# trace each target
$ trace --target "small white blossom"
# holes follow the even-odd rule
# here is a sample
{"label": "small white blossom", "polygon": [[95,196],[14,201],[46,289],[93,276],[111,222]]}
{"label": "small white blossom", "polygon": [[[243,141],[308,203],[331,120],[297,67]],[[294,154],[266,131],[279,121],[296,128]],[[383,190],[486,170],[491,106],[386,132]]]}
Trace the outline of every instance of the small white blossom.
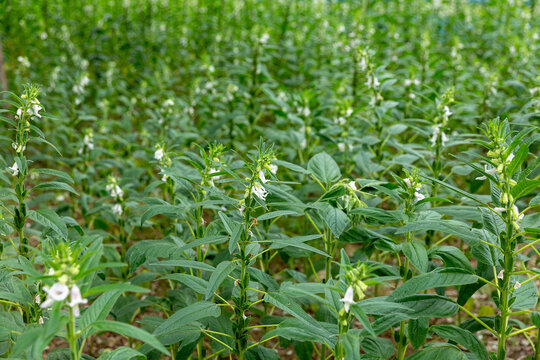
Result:
{"label": "small white blossom", "polygon": [[267,191],[260,183],[256,182],[253,186],[251,190],[254,194],[262,200],[265,201],[268,193]]}
{"label": "small white blossom", "polygon": [[355,191],[358,190],[356,184],[357,183],[353,180],[354,181],[350,181],[348,184],[348,185],[351,189]]}
{"label": "small white blossom", "polygon": [[80,315],[79,309],[79,305],[85,304],[89,301],[88,300],[84,298],[82,298],[80,290],[78,286],[77,285],[73,285],[71,289],[70,300],[71,301],[67,304],[72,308],[74,316],[77,317]]}
{"label": "small white blossom", "polygon": [[11,173],[12,176],[17,176],[19,174],[19,170],[17,162],[13,162],[15,163],[10,167],[8,169]]}
{"label": "small white blossom", "polygon": [[261,44],[266,44],[268,41],[270,37],[269,34],[265,33],[261,35],[260,40]]}
{"label": "small white blossom", "polygon": [[154,153],[154,159],[160,161],[162,160],[164,156],[164,152],[162,148],[158,148]]}
{"label": "small white blossom", "polygon": [[502,280],[503,280],[504,276],[504,269],[499,272],[497,277]]}
{"label": "small white blossom", "polygon": [[420,201],[424,199],[425,197],[424,195],[418,192],[415,192],[414,194],[416,201]]}
{"label": "small white blossom", "polygon": [[[495,168],[488,169],[486,164],[485,166],[484,164],[484,171],[488,174],[490,175],[494,175],[497,171],[497,169]],[[476,180],[485,180],[488,178],[485,176],[479,176],[481,177],[476,177]]]}
{"label": "small white blossom", "polygon": [[62,301],[66,299],[69,294],[69,289],[67,285],[60,283],[56,283],[49,289],[47,286],[43,287],[43,290],[47,293],[47,297],[45,301],[39,306],[42,308],[50,308],[55,301]]}
{"label": "small white blossom", "polygon": [[355,304],[354,299],[354,290],[352,286],[349,286],[346,291],[346,292],[344,296],[340,301],[343,302],[345,311],[347,313],[349,312],[350,308],[351,305]]}
{"label": "small white blossom", "polygon": [[517,280],[514,286],[514,290],[516,290],[520,288],[521,287],[521,283],[518,281]]}
{"label": "small white blossom", "polygon": [[278,166],[274,164],[269,164],[271,165],[268,165],[270,172],[275,175],[276,174],[278,170]]}
{"label": "small white blossom", "polygon": [[112,212],[117,216],[121,216],[123,212],[123,210],[121,204],[114,204],[112,208]]}

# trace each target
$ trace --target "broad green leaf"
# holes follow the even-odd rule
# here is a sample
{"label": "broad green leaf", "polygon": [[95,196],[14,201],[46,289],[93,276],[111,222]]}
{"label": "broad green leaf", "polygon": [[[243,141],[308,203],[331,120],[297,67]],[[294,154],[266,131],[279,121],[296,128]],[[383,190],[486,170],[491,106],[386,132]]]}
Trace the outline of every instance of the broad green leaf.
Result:
{"label": "broad green leaf", "polygon": [[458,268],[439,268],[437,270],[411,278],[395,290],[389,297],[391,299],[398,299],[432,288],[439,287],[454,286],[475,283],[478,279],[478,277]]}
{"label": "broad green leaf", "polygon": [[[154,335],[163,341],[165,341],[165,345],[170,345],[170,341],[176,342],[174,335],[188,330],[187,325],[205,318],[212,317],[217,317],[221,315],[221,311],[218,305],[214,303],[206,301],[199,301],[185,307],[177,311],[158,326],[153,332]],[[194,327],[191,331],[195,331],[200,332],[200,328]],[[164,340],[165,339],[169,339],[169,341]]]}
{"label": "broad green leaf", "polygon": [[66,224],[63,221],[56,213],[53,209],[39,209],[37,210],[30,210],[28,213],[29,218],[39,223],[44,226],[48,227],[55,231],[58,235],[65,239],[67,238],[68,232]]}
{"label": "broad green leaf", "polygon": [[308,163],[307,168],[315,178],[319,181],[324,184],[329,184],[338,181],[341,177],[341,173],[339,167],[333,158],[325,152],[323,152],[314,156],[310,159]]}
{"label": "broad green leaf", "polygon": [[470,262],[462,251],[457,248],[453,246],[436,246],[438,247],[431,248],[428,254],[431,256],[436,257],[442,260],[446,267],[451,267],[460,268],[465,270],[471,273],[474,273],[474,270]]}
{"label": "broad green leaf", "polygon": [[146,359],[146,356],[134,349],[126,347],[120,347],[110,352],[106,352],[97,358],[97,360],[122,360],[141,359]]}
{"label": "broad green leaf", "polygon": [[421,350],[406,358],[406,360],[440,360],[444,359],[453,360],[468,360],[467,356],[457,347],[453,345],[445,343],[432,343],[427,345]]}
{"label": "broad green leaf", "polygon": [[207,281],[199,277],[187,274],[177,273],[173,274],[169,274],[162,277],[162,279],[169,279],[178,281],[183,284],[187,286],[196,292],[200,294],[205,294],[207,289],[209,285]]}
{"label": "broad green leaf", "polygon": [[510,176],[514,175],[520,168],[523,163],[526,159],[528,154],[529,148],[527,144],[522,144],[516,153],[515,156],[511,162],[508,166],[507,170]]}
{"label": "broad green leaf", "polygon": [[266,213],[258,217],[257,220],[260,221],[271,219],[278,217],[290,215],[299,216],[303,215],[303,213],[298,213],[297,211],[285,210],[277,210],[279,211],[274,211]]}
{"label": "broad green leaf", "polygon": [[169,217],[175,217],[184,213],[186,211],[183,207],[167,204],[160,204],[151,206],[145,211],[141,217],[140,223],[141,227],[148,219],[158,215],[163,215]]}
{"label": "broad green leaf", "polygon": [[540,187],[540,180],[523,180],[519,182],[512,188],[511,193],[515,200],[516,199],[517,199],[527,195],[528,194],[532,191],[539,187]]}
{"label": "broad green leaf", "polygon": [[62,171],[54,169],[42,168],[40,169],[33,169],[32,171],[33,173],[50,175],[55,177],[60,178],[72,184],[74,183],[74,181],[72,177],[68,174]]}
{"label": "broad green leaf", "polygon": [[426,249],[423,245],[416,241],[407,242],[402,244],[402,250],[405,255],[414,266],[421,272],[425,273],[428,269],[428,258]]}
{"label": "broad green leaf", "polygon": [[37,190],[63,190],[68,191],[78,196],[79,194],[68,184],[63,182],[51,181],[49,182],[44,182],[39,184],[35,186],[31,189],[32,191]]}
{"label": "broad green leaf", "polygon": [[420,317],[416,319],[410,319],[408,323],[408,336],[410,340],[412,346],[416,349],[423,345],[428,332],[429,326],[429,317]]}
{"label": "broad green leaf", "polygon": [[489,356],[487,350],[474,334],[469,331],[453,325],[437,325],[431,327],[431,330],[435,332],[439,337],[450,340],[462,346],[470,351],[474,355],[476,360],[489,360]]}
{"label": "broad green leaf", "polygon": [[421,294],[417,295],[414,295],[398,299],[397,302],[412,309],[412,311],[408,314],[410,318],[427,317],[445,317],[454,315],[459,309],[458,305],[448,298],[442,296],[427,294]]}
{"label": "broad green leaf", "polygon": [[118,299],[123,292],[117,290],[115,291],[110,291],[103,294],[88,307],[82,313],[79,324],[80,324],[81,328],[86,329],[81,333],[81,338],[86,338],[90,332],[89,325],[93,323],[94,321],[103,320],[107,317]]}
{"label": "broad green leaf", "polygon": [[319,207],[321,216],[329,228],[336,237],[339,237],[350,225],[350,221],[346,214],[342,210],[338,209],[327,203],[321,203],[317,206]]}
{"label": "broad green leaf", "polygon": [[139,340],[151,346],[166,355],[170,355],[169,351],[151,334],[144,330],[129,324],[124,323],[116,321],[104,320],[99,320],[91,323],[91,328],[94,333],[100,331],[108,331],[116,333],[132,338]]}
{"label": "broad green leaf", "polygon": [[207,300],[211,298],[219,287],[227,277],[235,268],[237,265],[235,262],[224,261],[219,264],[215,269],[212,274],[208,282],[208,286],[205,297]]}

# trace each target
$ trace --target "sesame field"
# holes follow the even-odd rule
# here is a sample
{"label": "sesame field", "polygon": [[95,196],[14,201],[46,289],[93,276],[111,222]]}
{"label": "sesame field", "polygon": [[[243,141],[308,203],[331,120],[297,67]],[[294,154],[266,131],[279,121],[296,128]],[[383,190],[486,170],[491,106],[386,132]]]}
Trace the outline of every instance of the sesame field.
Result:
{"label": "sesame field", "polygon": [[0,359],[25,360],[312,360],[540,360],[540,4],[531,0],[0,0]]}

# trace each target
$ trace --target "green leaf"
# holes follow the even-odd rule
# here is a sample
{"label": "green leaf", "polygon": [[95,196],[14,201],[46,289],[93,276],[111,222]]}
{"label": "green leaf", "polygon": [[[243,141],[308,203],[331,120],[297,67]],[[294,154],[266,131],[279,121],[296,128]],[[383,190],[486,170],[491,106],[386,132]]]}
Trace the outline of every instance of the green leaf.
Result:
{"label": "green leaf", "polygon": [[300,213],[296,211],[286,210],[279,210],[277,211],[269,212],[262,215],[257,218],[258,221],[261,221],[270,219],[278,217],[290,215],[299,216],[303,215],[303,213]]}
{"label": "green leaf", "polygon": [[410,241],[412,242],[407,242],[402,245],[402,250],[405,255],[414,266],[421,272],[425,273],[428,269],[428,258],[426,249],[423,245],[416,241]]}
{"label": "green leaf", "polygon": [[181,214],[185,211],[183,207],[167,204],[160,204],[151,206],[145,211],[141,217],[140,225],[142,226],[147,220],[155,216],[159,215],[163,215],[169,217],[175,217]]}
{"label": "green leaf", "polygon": [[410,318],[427,317],[446,317],[454,315],[459,309],[458,305],[448,298],[442,296],[427,294],[419,294],[406,297],[397,300],[395,301],[412,309],[411,312],[408,314]]}
{"label": "green leaf", "polygon": [[520,168],[523,163],[526,159],[528,154],[529,148],[527,144],[522,144],[516,153],[513,159],[507,169],[509,177],[510,176],[514,175]]}
{"label": "green leaf", "polygon": [[323,152],[314,156],[310,159],[308,163],[307,168],[315,178],[319,181],[324,184],[329,184],[338,181],[341,177],[341,173],[339,167],[333,158],[325,152]]}
{"label": "green leaf", "polygon": [[40,168],[42,169],[36,169],[32,170],[33,173],[50,175],[65,180],[70,183],[73,184],[74,182],[73,178],[68,174],[62,171],[58,170],[45,168]]}
{"label": "green leaf", "polygon": [[[221,311],[218,305],[214,303],[206,301],[199,301],[183,308],[177,311],[158,326],[152,333],[161,340],[165,341],[165,345],[170,345],[170,341],[176,342],[174,334],[185,331],[187,325],[205,318],[212,317],[217,317],[221,315]],[[163,340],[164,339],[169,339],[169,341]]]}
{"label": "green leaf", "polygon": [[31,191],[38,190],[63,190],[68,191],[78,196],[79,194],[68,184],[63,182],[52,181],[48,182],[41,183],[35,186],[31,189]]}
{"label": "green leaf", "polygon": [[153,335],[142,329],[136,327],[129,324],[124,323],[115,321],[103,320],[99,320],[92,323],[91,327],[95,332],[100,331],[108,331],[120,334],[128,337],[137,339],[149,345],[163,353],[170,356],[169,352]]}
{"label": "green leaf", "polygon": [[540,186],[540,180],[523,180],[519,182],[511,189],[511,193],[514,199],[517,199],[526,195]]}
{"label": "green leaf", "polygon": [[150,265],[155,266],[174,266],[200,270],[209,271],[214,271],[215,269],[214,267],[208,264],[200,262],[187,260],[164,260],[166,261],[162,261],[150,264]]}
{"label": "green leaf", "polygon": [[[272,243],[269,249],[279,249],[287,247],[294,247],[302,249],[311,252],[319,254],[326,257],[331,257],[327,253],[309,245],[305,244],[304,241],[311,240],[313,238],[306,239],[302,239],[302,237],[294,237],[296,238],[275,239],[271,239]],[[321,236],[317,234],[316,238],[320,238]]]}
{"label": "green leaf", "polygon": [[81,338],[86,338],[90,333],[89,325],[98,320],[104,320],[109,314],[114,305],[122,293],[121,291],[111,291],[103,294],[96,300],[86,309],[83,312],[80,319],[80,327],[86,329],[81,333]]}
{"label": "green leaf", "polygon": [[130,360],[135,358],[138,359],[146,359],[146,356],[134,349],[126,347],[119,347],[112,351],[103,353],[97,360]]}
{"label": "green leaf", "polygon": [[410,319],[408,323],[408,336],[413,347],[416,349],[423,345],[428,332],[429,326],[429,317],[420,317],[416,319]]}
{"label": "green leaf", "polygon": [[162,279],[169,279],[178,281],[192,289],[196,292],[200,294],[205,294],[207,289],[209,285],[207,281],[199,277],[187,274],[176,273],[174,274],[169,274],[162,277]]}
{"label": "green leaf", "polygon": [[39,223],[44,226],[48,227],[55,231],[58,235],[65,239],[67,239],[68,232],[67,227],[63,220],[58,216],[54,210],[50,209],[39,209],[37,210],[30,210],[28,213],[29,218]]}
{"label": "green leaf", "polygon": [[432,343],[427,345],[422,349],[414,354],[406,358],[406,360],[440,360],[444,359],[453,360],[468,360],[467,356],[457,347],[453,345],[445,343]]}
{"label": "green leaf", "polygon": [[127,283],[115,283],[111,284],[106,284],[100,285],[93,287],[87,291],[81,296],[86,297],[96,294],[103,293],[109,291],[133,292],[136,293],[146,293],[150,291],[149,289],[137,286]]}
{"label": "green leaf", "polygon": [[458,268],[440,268],[434,271],[411,278],[395,290],[389,297],[391,299],[398,299],[432,288],[439,287],[454,286],[475,283],[478,279],[478,277]]}
{"label": "green leaf", "polygon": [[444,182],[429,176],[421,175],[423,177],[453,191],[476,202],[482,205],[487,206],[487,204],[482,201],[477,197],[454,186],[448,184]]}
{"label": "green leaf", "polygon": [[234,269],[236,267],[236,263],[227,261],[223,261],[216,267],[210,278],[208,282],[209,284],[206,293],[205,297],[207,300],[211,298],[222,283],[227,277]]}
{"label": "green leaf", "polygon": [[278,292],[267,293],[264,297],[265,301],[288,313],[294,317],[298,320],[310,331],[314,331],[324,336],[329,336],[330,334],[324,329],[310,316],[301,308],[301,306],[287,296],[282,293]]}
{"label": "green leaf", "polygon": [[346,214],[342,210],[338,209],[327,203],[319,203],[318,207],[322,218],[334,235],[338,238],[350,225],[350,221]]}
{"label": "green leaf", "polygon": [[439,337],[450,340],[462,346],[470,351],[475,355],[476,360],[489,360],[489,356],[487,350],[474,334],[469,331],[453,325],[437,325],[431,327],[431,330],[435,332]]}
{"label": "green leaf", "polygon": [[474,273],[474,270],[470,262],[462,251],[457,248],[453,246],[438,246],[431,249],[428,254],[431,256],[436,257],[442,260],[446,267],[454,267],[463,269],[471,273]]}

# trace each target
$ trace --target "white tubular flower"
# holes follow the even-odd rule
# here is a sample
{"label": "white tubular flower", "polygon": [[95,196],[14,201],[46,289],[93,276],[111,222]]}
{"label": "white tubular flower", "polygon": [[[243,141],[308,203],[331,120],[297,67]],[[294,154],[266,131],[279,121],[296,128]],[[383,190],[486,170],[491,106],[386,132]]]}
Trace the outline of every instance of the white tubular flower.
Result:
{"label": "white tubular flower", "polygon": [[517,280],[514,286],[514,290],[516,290],[520,288],[521,287],[521,283],[518,281]]}
{"label": "white tubular flower", "polygon": [[408,187],[410,188],[411,186],[411,180],[408,178],[406,178],[402,180],[404,181],[404,182],[407,186]]}
{"label": "white tubular flower", "polygon": [[[497,173],[497,169],[496,168],[488,169],[486,164],[485,166],[484,164],[484,171],[488,174],[493,175]],[[488,178],[485,176],[475,177],[476,180],[485,180]]]}
{"label": "white tubular flower", "polygon": [[348,185],[351,189],[355,191],[358,190],[356,184],[357,183],[353,180],[354,181],[350,181],[348,184]]}
{"label": "white tubular flower", "polygon": [[162,178],[161,179],[162,182],[167,182],[168,176],[167,174],[163,174]]}
{"label": "white tubular flower", "polygon": [[83,143],[91,150],[95,149],[94,148],[93,137],[87,134],[86,134],[83,139]]}
{"label": "white tubular flower", "polygon": [[513,205],[512,210],[512,216],[515,222],[516,221],[521,221],[523,219],[524,215],[525,214],[520,214],[519,210],[516,205]]}
{"label": "white tubular flower", "polygon": [[499,272],[497,277],[499,277],[497,278],[503,280],[504,276],[504,269]]}
{"label": "white tubular flower", "polygon": [[162,148],[159,148],[155,151],[154,156],[155,160],[161,161],[162,160],[164,156],[164,152]]}
{"label": "white tubular flower", "polygon": [[268,194],[267,190],[259,183],[257,181],[252,188],[251,191],[258,197],[262,200],[265,201]]}
{"label": "white tubular flower", "polygon": [[259,178],[262,182],[263,183],[267,183],[267,179],[266,179],[263,171],[261,169],[259,172]]}
{"label": "white tubular flower", "polygon": [[445,146],[445,144],[449,139],[445,133],[443,132],[441,132],[441,145],[444,146]]}
{"label": "white tubular flower", "polygon": [[121,216],[123,212],[123,210],[121,204],[115,204],[114,206],[113,204],[112,210],[113,214],[118,215],[116,216]]}
{"label": "white tubular flower", "polygon": [[57,301],[62,301],[66,299],[69,294],[69,289],[67,285],[60,283],[55,283],[50,289],[47,287],[43,287],[43,290],[47,293],[47,297],[45,301],[39,306],[42,308],[49,308]]}
{"label": "white tubular flower", "polygon": [[259,39],[261,44],[266,44],[268,41],[270,37],[269,34],[265,33],[261,35],[260,39]]}
{"label": "white tubular flower", "polygon": [[123,196],[123,190],[116,184],[109,184],[106,186],[106,190],[109,191],[110,196],[116,198],[122,198]]}
{"label": "white tubular flower", "polygon": [[275,175],[277,173],[278,169],[278,165],[271,164],[269,165],[268,165],[270,172]]}
{"label": "white tubular flower", "polygon": [[82,298],[80,290],[78,286],[77,285],[73,285],[71,289],[70,303],[69,301],[68,305],[72,308],[74,316],[76,317],[80,316],[79,305],[87,304],[88,300],[84,298]]}
{"label": "white tubular flower", "polygon": [[352,286],[349,286],[346,291],[346,292],[344,296],[340,301],[343,302],[345,311],[347,313],[349,312],[350,308],[351,305],[355,304],[354,299],[354,290]]}
{"label": "white tubular flower", "polygon": [[17,162],[13,162],[15,163],[10,167],[8,169],[11,173],[12,176],[17,176],[19,174],[19,170]]}
{"label": "white tubular flower", "polygon": [[449,116],[453,115],[452,114],[452,113],[449,108],[448,106],[445,106],[443,110],[444,111],[442,115],[443,119],[446,121],[448,120]]}
{"label": "white tubular flower", "polygon": [[346,124],[346,120],[345,117],[340,116],[340,117],[333,118],[335,119],[333,120],[335,124],[341,125],[345,125]]}
{"label": "white tubular flower", "polygon": [[173,104],[175,104],[173,99],[168,99],[164,101],[163,106],[166,107],[171,107],[175,105]]}
{"label": "white tubular flower", "polygon": [[424,199],[425,197],[425,196],[417,191],[414,194],[416,201],[420,201]]}

